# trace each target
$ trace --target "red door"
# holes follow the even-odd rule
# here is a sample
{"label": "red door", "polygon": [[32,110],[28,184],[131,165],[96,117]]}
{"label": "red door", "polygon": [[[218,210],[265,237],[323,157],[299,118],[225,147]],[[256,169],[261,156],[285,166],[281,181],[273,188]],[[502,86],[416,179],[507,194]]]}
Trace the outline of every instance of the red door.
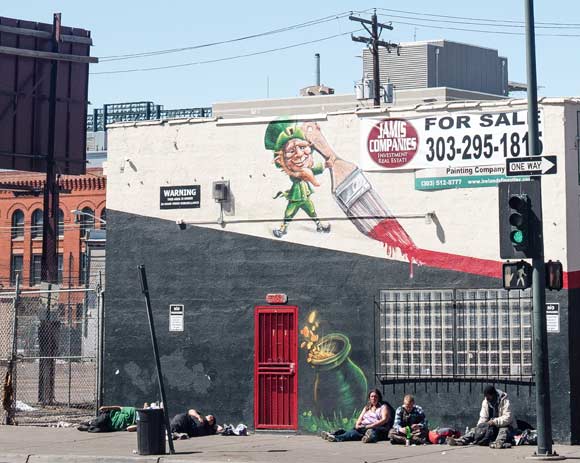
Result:
{"label": "red door", "polygon": [[254,390],[254,424],[256,429],[287,429],[296,430],[298,426],[297,395],[298,331],[297,306],[258,306],[255,310],[255,343]]}

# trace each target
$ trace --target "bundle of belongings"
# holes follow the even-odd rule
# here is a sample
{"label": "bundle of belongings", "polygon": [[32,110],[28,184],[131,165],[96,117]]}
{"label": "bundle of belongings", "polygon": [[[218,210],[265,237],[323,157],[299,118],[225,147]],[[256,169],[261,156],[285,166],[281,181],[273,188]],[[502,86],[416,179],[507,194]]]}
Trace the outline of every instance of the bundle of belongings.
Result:
{"label": "bundle of belongings", "polygon": [[458,438],[462,435],[456,428],[449,426],[443,427],[437,427],[436,429],[429,431],[428,437],[431,444],[445,444],[448,437]]}
{"label": "bundle of belongings", "polygon": [[235,428],[232,424],[226,425],[228,424],[224,424],[223,427],[222,435],[227,436],[247,436],[248,434],[246,425],[239,423]]}

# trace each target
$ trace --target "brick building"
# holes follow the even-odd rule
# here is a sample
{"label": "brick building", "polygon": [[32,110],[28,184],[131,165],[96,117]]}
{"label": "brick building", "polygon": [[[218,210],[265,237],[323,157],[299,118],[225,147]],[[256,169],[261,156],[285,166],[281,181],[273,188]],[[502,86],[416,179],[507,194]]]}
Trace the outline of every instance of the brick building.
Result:
{"label": "brick building", "polygon": [[[43,209],[43,195],[44,175],[34,173],[8,171],[0,173],[0,183],[5,189],[9,185],[14,186],[14,190],[7,189],[0,191],[0,284],[2,288],[13,287],[19,273],[22,288],[33,287],[40,283],[41,271]],[[106,190],[106,181],[101,168],[89,168],[84,176],[62,176],[60,180],[61,189],[59,217],[59,238],[58,253],[59,281],[66,287],[82,286],[87,282],[86,253],[85,239],[89,230],[105,228],[106,218],[105,198]],[[32,190],[24,193],[17,189]],[[82,211],[75,214],[71,211]]]}

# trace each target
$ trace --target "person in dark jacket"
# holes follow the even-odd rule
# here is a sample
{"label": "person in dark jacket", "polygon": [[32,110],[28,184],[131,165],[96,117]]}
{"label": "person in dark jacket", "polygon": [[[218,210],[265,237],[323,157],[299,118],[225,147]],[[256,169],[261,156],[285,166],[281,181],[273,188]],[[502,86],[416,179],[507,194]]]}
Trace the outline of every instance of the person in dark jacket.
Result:
{"label": "person in dark jacket", "polygon": [[170,425],[173,439],[186,439],[186,438],[212,435],[216,434],[218,428],[215,416],[211,414],[207,415],[200,414],[195,409],[191,409],[186,413],[182,413],[178,414],[171,419]]}

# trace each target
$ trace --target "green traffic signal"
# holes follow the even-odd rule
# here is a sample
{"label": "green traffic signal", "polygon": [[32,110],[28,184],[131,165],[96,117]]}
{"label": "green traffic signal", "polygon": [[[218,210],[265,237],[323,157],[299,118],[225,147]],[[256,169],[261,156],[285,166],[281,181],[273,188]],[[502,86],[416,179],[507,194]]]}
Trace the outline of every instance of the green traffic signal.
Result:
{"label": "green traffic signal", "polygon": [[529,225],[529,210],[530,204],[527,195],[523,194],[513,194],[508,201],[508,205],[512,211],[509,217],[509,222],[511,226],[510,240],[516,249],[520,250],[524,250],[527,248],[529,240],[529,233],[528,229]]}
{"label": "green traffic signal", "polygon": [[511,241],[515,244],[520,245],[523,243],[525,236],[524,238],[524,233],[520,230],[516,230],[511,233],[510,237]]}

